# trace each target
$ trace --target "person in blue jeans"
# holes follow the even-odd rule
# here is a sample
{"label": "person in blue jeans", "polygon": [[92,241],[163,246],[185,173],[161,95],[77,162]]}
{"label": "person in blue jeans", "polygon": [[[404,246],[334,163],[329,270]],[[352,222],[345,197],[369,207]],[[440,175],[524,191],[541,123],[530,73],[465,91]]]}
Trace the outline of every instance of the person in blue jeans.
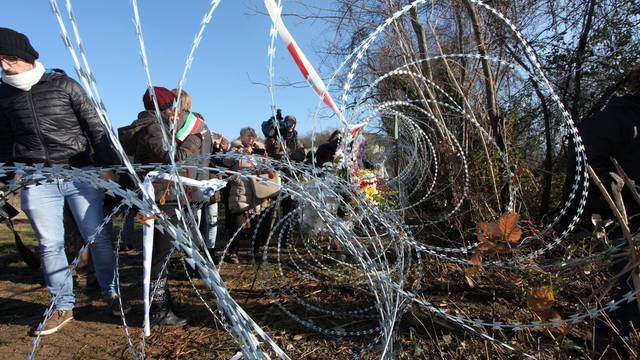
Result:
{"label": "person in blue jeans", "polygon": [[[118,164],[119,160],[112,148],[107,134],[92,103],[80,85],[61,70],[46,70],[38,60],[39,55],[25,35],[8,28],[0,28],[0,60],[2,71],[2,81],[0,85],[0,162],[9,165],[15,163],[54,165],[100,171],[97,167]],[[110,240],[99,226],[104,221],[103,192],[85,183],[71,179],[57,178],[29,185],[21,193],[22,207],[34,229],[39,248],[46,286],[54,298],[54,312],[44,325],[36,330],[35,335],[46,335],[54,333],[73,320],[73,308],[75,304],[72,279],[64,249],[63,207],[66,200],[83,237],[86,242],[91,242],[90,249],[102,295],[110,304],[114,316],[131,310],[126,302],[121,303],[115,291],[115,254]],[[114,174],[110,171],[102,171],[102,178],[110,179]],[[0,180],[0,187],[11,175]]]}
{"label": "person in blue jeans", "polygon": [[[200,231],[203,237],[206,247],[210,250],[214,250],[217,236],[219,205],[222,201],[222,191],[217,191],[210,201],[202,210],[202,216],[200,224]],[[216,134],[212,133],[212,147],[211,154],[222,153],[227,152],[229,148],[229,141],[220,134]],[[212,156],[210,163],[210,166],[224,167],[223,159]]]}

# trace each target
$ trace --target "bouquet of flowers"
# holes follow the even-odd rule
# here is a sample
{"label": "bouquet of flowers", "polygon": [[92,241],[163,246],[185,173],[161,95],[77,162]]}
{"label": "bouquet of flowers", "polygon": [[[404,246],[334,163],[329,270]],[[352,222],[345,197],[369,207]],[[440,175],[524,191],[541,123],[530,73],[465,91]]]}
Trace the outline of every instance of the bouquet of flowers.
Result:
{"label": "bouquet of flowers", "polygon": [[379,171],[368,169],[360,169],[356,171],[354,178],[359,190],[361,191],[365,198],[370,204],[385,207],[396,205],[392,198],[395,194],[395,192],[389,190],[385,185],[385,179],[379,175]]}

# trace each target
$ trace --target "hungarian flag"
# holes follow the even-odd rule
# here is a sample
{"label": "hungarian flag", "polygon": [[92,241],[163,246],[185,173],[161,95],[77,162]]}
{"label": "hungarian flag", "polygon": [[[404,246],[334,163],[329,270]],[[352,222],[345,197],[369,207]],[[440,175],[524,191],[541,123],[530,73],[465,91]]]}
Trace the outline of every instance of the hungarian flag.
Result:
{"label": "hungarian flag", "polygon": [[189,114],[181,128],[177,131],[176,135],[176,139],[182,143],[189,135],[194,134],[199,132],[202,124],[202,120],[192,112],[189,112]]}

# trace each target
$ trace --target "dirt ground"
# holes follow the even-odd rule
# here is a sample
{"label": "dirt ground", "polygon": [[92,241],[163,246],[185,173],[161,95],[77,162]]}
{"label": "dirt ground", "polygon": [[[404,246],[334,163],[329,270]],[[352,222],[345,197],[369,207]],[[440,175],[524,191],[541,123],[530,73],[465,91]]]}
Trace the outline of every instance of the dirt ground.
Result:
{"label": "dirt ground", "polygon": [[[24,359],[31,350],[35,337],[31,334],[42,318],[50,299],[49,293],[44,286],[41,272],[29,268],[21,260],[15,249],[13,238],[5,228],[0,233],[0,359]],[[176,305],[176,312],[188,319],[188,325],[183,327],[152,327],[152,335],[145,342],[146,356],[151,359],[205,359],[230,358],[238,351],[238,347],[202,303],[188,279],[181,261],[176,256],[171,263],[171,277],[170,286]],[[75,320],[57,333],[42,338],[36,357],[43,359],[132,359],[121,320],[109,314],[106,303],[101,300],[97,286],[82,288],[74,284],[77,298],[74,313]],[[357,350],[358,344],[348,342],[338,345],[331,339],[313,334],[287,318],[273,305],[273,301],[260,290],[250,288],[258,268],[250,259],[241,257],[242,263],[238,265],[226,265],[222,272],[223,278],[228,279],[232,294],[255,320],[294,358],[325,359],[335,358],[336,352],[347,356]],[[141,296],[142,285],[141,251],[120,252],[120,279],[122,295],[131,301],[133,310],[126,318],[134,343],[140,343],[143,308]],[[32,231],[26,220],[18,220],[17,228],[27,246],[36,249]],[[215,312],[215,300],[199,279],[195,279],[194,283],[204,298]],[[139,238],[136,247],[141,246]]]}
{"label": "dirt ground", "polygon": [[[221,275],[233,297],[292,359],[349,359],[354,357],[374,339],[370,336],[356,337],[341,337],[322,335],[302,326],[283,313],[274,303],[281,299],[290,308],[325,328],[342,329],[345,323],[340,319],[306,313],[304,308],[297,308],[283,297],[272,298],[265,293],[263,271],[245,255],[240,265],[223,265]],[[151,337],[145,339],[145,352],[148,359],[228,359],[238,352],[238,346],[204,305],[194,290],[180,259],[172,258],[170,288],[176,304],[176,312],[189,320],[185,327],[153,327]],[[19,257],[11,235],[3,225],[0,231],[0,359],[24,359],[32,349],[34,338],[30,333],[41,320],[50,297],[44,285],[41,272],[27,267]],[[43,359],[133,359],[121,320],[110,315],[106,304],[100,299],[98,287],[76,287],[77,302],[74,311],[75,320],[57,333],[43,338],[36,357]],[[520,357],[502,348],[420,311],[408,311],[396,329],[395,359],[511,359]],[[464,280],[459,269],[448,269],[446,264],[431,264],[424,291],[430,295],[429,300],[451,313],[472,312],[479,315],[493,313],[501,319],[529,316],[520,299],[507,295],[508,288],[499,300],[494,302],[496,288],[478,286],[472,291],[464,286]],[[572,329],[564,335],[546,331],[505,334],[492,333],[511,345],[544,359],[571,359],[598,358],[589,339],[589,325]],[[136,348],[140,353],[141,327],[143,313],[141,251],[120,253],[120,281],[122,294],[134,307],[126,319]],[[348,304],[356,308],[370,303],[365,295],[346,286],[327,289],[317,284],[297,282],[295,278],[289,278],[290,283],[310,301],[320,304]],[[19,219],[17,227],[27,245],[34,249],[36,245],[32,231],[25,219]],[[207,303],[216,311],[214,297],[196,277],[193,284]],[[351,330],[370,328],[372,319],[357,320],[348,324]],[[380,353],[375,346],[362,359],[379,359]],[[576,312],[575,303],[570,301],[563,304],[566,313]],[[609,353],[611,359],[630,358]],[[141,241],[137,238],[136,246],[140,249]]]}

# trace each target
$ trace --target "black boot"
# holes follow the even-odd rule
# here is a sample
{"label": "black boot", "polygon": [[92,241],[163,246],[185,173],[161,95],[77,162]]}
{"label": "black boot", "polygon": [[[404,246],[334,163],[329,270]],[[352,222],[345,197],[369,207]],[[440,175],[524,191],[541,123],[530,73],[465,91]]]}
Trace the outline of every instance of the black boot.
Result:
{"label": "black boot", "polygon": [[176,315],[172,310],[172,305],[171,296],[167,286],[166,278],[151,282],[151,290],[155,287],[156,283],[159,283],[155,296],[153,296],[150,310],[151,314],[151,321],[153,325],[174,326],[182,326],[187,324],[187,320]]}

